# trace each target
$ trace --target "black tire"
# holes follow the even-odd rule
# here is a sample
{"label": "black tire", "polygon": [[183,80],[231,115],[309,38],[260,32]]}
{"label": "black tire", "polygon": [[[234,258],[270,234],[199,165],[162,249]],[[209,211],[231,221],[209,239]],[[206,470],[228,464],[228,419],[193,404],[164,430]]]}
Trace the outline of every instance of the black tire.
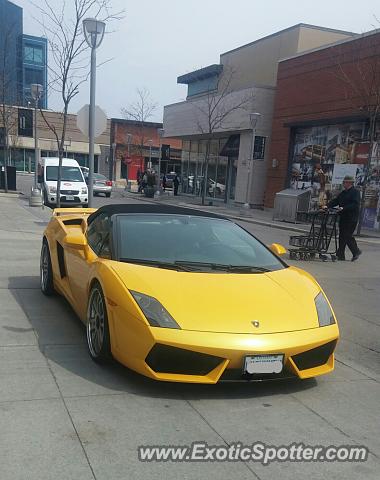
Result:
{"label": "black tire", "polygon": [[40,259],[40,284],[41,290],[44,295],[49,296],[53,295],[55,292],[53,280],[53,274],[49,246],[47,241],[44,237],[42,245]]}
{"label": "black tire", "polygon": [[112,197],[111,196],[111,193],[107,193],[104,195],[108,198]]}
{"label": "black tire", "polygon": [[92,287],[90,292],[87,311],[86,333],[88,350],[91,357],[96,363],[107,363],[112,359],[107,310],[103,292],[99,283],[95,282]]}

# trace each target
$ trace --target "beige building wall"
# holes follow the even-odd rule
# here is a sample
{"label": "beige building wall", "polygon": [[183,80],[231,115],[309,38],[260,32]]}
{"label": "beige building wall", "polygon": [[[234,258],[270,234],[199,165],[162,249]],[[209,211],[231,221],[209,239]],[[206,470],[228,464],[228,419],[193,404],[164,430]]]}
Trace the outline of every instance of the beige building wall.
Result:
{"label": "beige building wall", "polygon": [[353,34],[330,31],[325,31],[320,29],[314,28],[308,28],[304,27],[300,29],[299,34],[298,50],[297,53],[299,53],[314,49],[328,44],[337,42],[351,38]]}
{"label": "beige building wall", "polygon": [[[37,120],[39,144],[41,150],[57,150],[57,145],[56,138],[52,130],[48,127],[48,123],[56,129],[60,137],[62,129],[63,123],[62,113],[46,110],[41,113],[39,110],[37,113]],[[89,150],[88,137],[84,136],[78,128],[76,124],[77,116],[69,113],[68,117],[66,135],[66,146],[67,152],[76,153],[83,153],[88,154]],[[12,148],[21,148],[34,149],[34,137],[26,137],[18,135],[18,107],[12,107],[12,120],[9,124],[10,128],[9,142]],[[95,139],[95,154],[100,154],[100,145],[109,145],[110,137],[110,120],[107,120],[107,127],[105,132]],[[22,106],[20,109],[24,109]]]}
{"label": "beige building wall", "polygon": [[233,89],[239,89],[246,88],[254,84],[258,85],[275,86],[277,82],[277,68],[279,60],[292,56],[305,51],[352,37],[354,34],[317,27],[300,24],[282,31],[225,53],[220,56],[220,63],[225,66],[224,75],[229,75],[233,70],[233,79],[231,85]]}

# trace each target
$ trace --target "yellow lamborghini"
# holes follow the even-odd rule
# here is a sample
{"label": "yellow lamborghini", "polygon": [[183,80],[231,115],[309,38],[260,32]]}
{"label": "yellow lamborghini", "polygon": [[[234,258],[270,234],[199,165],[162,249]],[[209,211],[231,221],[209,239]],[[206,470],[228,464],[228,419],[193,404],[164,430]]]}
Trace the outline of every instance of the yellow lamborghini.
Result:
{"label": "yellow lamborghini", "polygon": [[145,205],[109,205],[96,209],[56,209],[44,233],[40,261],[40,278],[42,292],[47,295],[57,292],[65,297],[86,326],[88,350],[94,361],[103,362],[113,357],[129,368],[154,379],[183,382],[214,383],[224,380],[256,380],[295,377],[304,379],[331,372],[334,367],[334,351],[339,334],[335,316],[326,295],[311,275],[297,268],[288,266],[280,257],[286,250],[279,243],[267,247],[237,224],[219,215],[185,208],[149,204]]}

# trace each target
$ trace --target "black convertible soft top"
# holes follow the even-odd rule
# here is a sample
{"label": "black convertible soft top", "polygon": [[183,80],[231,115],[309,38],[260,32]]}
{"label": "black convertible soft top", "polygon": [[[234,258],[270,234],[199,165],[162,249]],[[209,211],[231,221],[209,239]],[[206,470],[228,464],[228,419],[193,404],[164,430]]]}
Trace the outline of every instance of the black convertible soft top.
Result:
{"label": "black convertible soft top", "polygon": [[109,204],[101,207],[95,212],[88,217],[88,225],[100,214],[105,213],[111,216],[117,214],[134,214],[138,213],[157,214],[189,215],[209,218],[228,219],[221,215],[189,208],[170,205],[156,204]]}

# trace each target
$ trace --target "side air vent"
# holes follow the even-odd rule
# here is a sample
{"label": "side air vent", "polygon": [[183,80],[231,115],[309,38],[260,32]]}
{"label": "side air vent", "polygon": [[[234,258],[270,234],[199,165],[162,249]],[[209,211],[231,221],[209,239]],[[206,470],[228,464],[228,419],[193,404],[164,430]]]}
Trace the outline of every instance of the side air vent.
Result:
{"label": "side air vent", "polygon": [[78,218],[74,219],[64,220],[63,223],[65,225],[69,225],[67,226],[73,225],[77,225],[81,226],[82,222],[82,220],[81,218]]}
{"label": "side air vent", "polygon": [[66,272],[64,256],[64,250],[62,246],[58,241],[57,244],[57,253],[59,268],[61,278],[67,277],[66,276]]}

